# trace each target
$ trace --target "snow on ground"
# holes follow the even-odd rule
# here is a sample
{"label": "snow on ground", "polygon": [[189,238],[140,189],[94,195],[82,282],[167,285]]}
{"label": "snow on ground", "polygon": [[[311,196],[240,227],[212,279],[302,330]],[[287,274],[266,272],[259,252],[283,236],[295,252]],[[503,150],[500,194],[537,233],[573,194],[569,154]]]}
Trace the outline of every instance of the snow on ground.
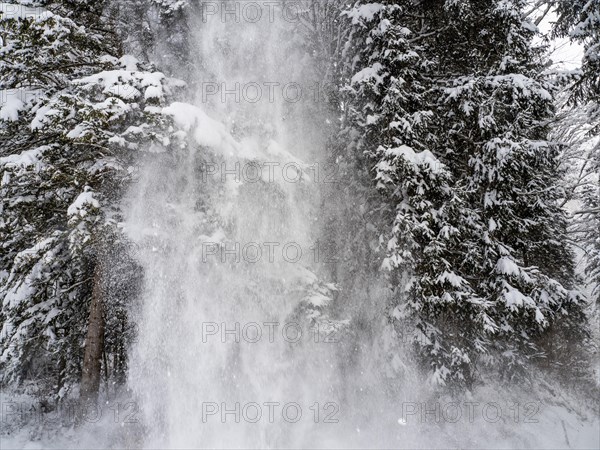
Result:
{"label": "snow on ground", "polygon": [[[516,388],[507,390],[492,386],[482,387],[461,400],[444,398],[430,400],[414,398],[411,402],[398,402],[394,408],[381,407],[378,414],[372,405],[353,406],[351,411],[341,406],[338,424],[319,424],[299,442],[264,442],[261,447],[330,448],[464,448],[473,449],[494,448],[577,449],[600,448],[600,423],[597,411],[598,403],[594,398],[579,399],[545,383],[540,383],[537,387],[527,390]],[[63,427],[57,427],[57,412],[44,415],[39,412],[39,406],[31,397],[2,394],[0,400],[2,407],[0,449],[85,448],[156,448],[156,443],[144,442],[142,414],[138,414],[137,406],[127,400],[106,402],[98,410],[100,414],[93,415],[81,425],[76,426],[77,413],[62,414]],[[256,423],[256,432],[268,436],[278,425],[277,421],[273,424]],[[232,423],[228,431],[237,432],[242,425]],[[206,426],[198,419],[199,426]],[[536,400],[533,395],[541,396]]]}

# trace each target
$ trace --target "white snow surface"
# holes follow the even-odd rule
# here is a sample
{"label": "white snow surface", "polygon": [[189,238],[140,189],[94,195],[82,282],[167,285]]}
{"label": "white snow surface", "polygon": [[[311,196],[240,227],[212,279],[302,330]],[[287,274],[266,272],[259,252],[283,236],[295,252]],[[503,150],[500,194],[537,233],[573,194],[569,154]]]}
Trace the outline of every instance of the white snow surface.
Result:
{"label": "white snow surface", "polygon": [[19,97],[11,95],[7,90],[3,90],[5,91],[0,91],[0,119],[10,121],[14,121],[18,120],[18,115],[19,111],[23,109],[24,105],[23,101]]}
{"label": "white snow surface", "polygon": [[346,12],[345,14],[352,19],[352,24],[357,24],[363,21],[371,21],[375,16],[378,13],[386,7],[383,4],[374,2],[360,5],[357,7],[353,7],[351,11]]}
{"label": "white snow surface", "polygon": [[190,133],[198,145],[223,150],[227,156],[232,156],[237,155],[240,150],[239,144],[233,139],[228,131],[223,124],[211,118],[199,107],[187,103],[175,102],[162,110],[163,114],[173,117],[176,125],[183,130]]}
{"label": "white snow surface", "polygon": [[0,166],[4,166],[10,168],[15,168],[26,169],[32,167],[38,172],[44,165],[44,164],[41,158],[43,152],[49,148],[48,146],[42,146],[29,150],[25,150],[19,154],[9,155],[4,157],[0,157]]}
{"label": "white snow surface", "polygon": [[374,63],[373,66],[364,68],[353,76],[351,80],[352,85],[374,79],[377,85],[383,83],[383,76],[379,74],[384,67],[379,63]]}
{"label": "white snow surface", "polygon": [[76,199],[68,208],[67,212],[68,216],[78,215],[82,217],[86,216],[88,207],[99,208],[100,204],[96,198],[94,198],[94,193],[90,190],[86,190],[79,195]]}
{"label": "white snow surface", "polygon": [[[493,449],[589,449],[600,448],[600,421],[588,408],[594,399],[576,399],[561,389],[543,383],[528,390],[491,387],[479,388],[462,400],[443,398],[432,400],[417,398],[418,392],[398,399],[397,408],[381,409],[376,417],[364,417],[360,420],[341,421],[328,427],[315,427],[312,431],[319,448],[369,448],[380,447],[404,449],[433,448]],[[73,415],[67,417],[64,427],[53,427],[58,415],[56,411],[43,416],[37,402],[31,396],[0,393],[3,426],[0,432],[0,449],[104,449],[139,448],[139,439],[142,435],[143,419],[126,400],[105,400],[97,409],[100,413],[98,419],[78,427],[73,426]],[[382,436],[390,436],[388,440],[382,441]],[[121,408],[116,415],[117,405]]]}

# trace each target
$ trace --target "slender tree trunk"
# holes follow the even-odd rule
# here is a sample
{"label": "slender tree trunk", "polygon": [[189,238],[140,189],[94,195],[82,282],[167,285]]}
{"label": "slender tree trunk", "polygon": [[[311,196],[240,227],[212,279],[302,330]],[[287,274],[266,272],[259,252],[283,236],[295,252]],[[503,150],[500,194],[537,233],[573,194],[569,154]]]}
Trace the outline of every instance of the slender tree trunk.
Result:
{"label": "slender tree trunk", "polygon": [[85,403],[96,403],[97,401],[101,375],[101,364],[103,352],[104,340],[104,330],[105,326],[104,321],[104,281],[102,264],[97,262],[94,270],[92,296],[90,307],[90,311],[87,332],[84,349],[84,357],[80,390],[80,400]]}

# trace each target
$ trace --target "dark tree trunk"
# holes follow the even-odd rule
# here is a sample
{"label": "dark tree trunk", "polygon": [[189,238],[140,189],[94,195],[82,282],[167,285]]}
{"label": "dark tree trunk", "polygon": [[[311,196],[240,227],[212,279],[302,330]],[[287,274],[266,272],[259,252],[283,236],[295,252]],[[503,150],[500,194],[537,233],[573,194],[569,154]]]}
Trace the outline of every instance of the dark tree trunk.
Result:
{"label": "dark tree trunk", "polygon": [[104,338],[104,281],[102,264],[98,262],[95,267],[93,279],[93,285],[87,333],[85,342],[81,384],[80,389],[80,400],[85,403],[96,403],[100,384],[101,372],[101,364],[103,352]]}

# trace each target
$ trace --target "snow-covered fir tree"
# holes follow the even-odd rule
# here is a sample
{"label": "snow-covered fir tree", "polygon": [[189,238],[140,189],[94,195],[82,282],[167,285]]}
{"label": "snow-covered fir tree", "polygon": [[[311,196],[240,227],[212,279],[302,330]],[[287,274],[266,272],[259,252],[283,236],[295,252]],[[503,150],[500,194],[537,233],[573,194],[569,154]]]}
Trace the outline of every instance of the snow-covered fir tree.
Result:
{"label": "snow-covered fir tree", "polygon": [[600,96],[600,0],[574,0],[572,1],[550,1],[549,4],[555,7],[558,18],[554,24],[553,30],[554,36],[566,37],[583,46],[584,50],[581,68],[576,75],[576,81],[572,89],[576,97],[581,100],[594,102],[595,106],[590,111],[590,118],[595,121],[600,120],[600,105],[598,107]]}
{"label": "snow-covered fir tree", "polygon": [[[426,350],[435,377],[442,382],[453,377],[466,378],[463,355],[467,352],[457,341],[449,354],[440,345],[441,330],[430,319],[440,311],[433,311],[436,300],[459,301],[469,289],[453,272],[447,253],[456,239],[456,227],[453,222],[457,212],[458,200],[449,187],[449,173],[435,155],[436,137],[432,130],[434,109],[430,94],[430,62],[410,27],[418,30],[420,20],[407,17],[406,12],[412,5],[400,2],[373,3],[359,2],[347,15],[354,28],[347,49],[346,58],[349,70],[348,102],[344,134],[350,137],[349,158],[355,159],[356,170],[365,171],[362,188],[369,190],[369,178],[374,179],[379,192],[364,209],[379,212],[372,225],[380,234],[380,245],[388,256],[379,264],[393,272],[392,284],[396,286],[397,305],[392,306],[390,316],[398,325],[400,334],[406,335],[405,328],[415,327],[416,344]],[[469,319],[467,310],[463,310],[467,316],[454,315],[459,325]],[[463,327],[464,338],[470,339]],[[447,329],[445,338],[451,339]]]}
{"label": "snow-covered fir tree", "polygon": [[567,140],[566,144],[571,151],[577,152],[577,158],[572,166],[579,175],[575,186],[582,208],[575,212],[575,221],[574,225],[577,243],[583,246],[586,252],[587,260],[586,272],[590,282],[595,284],[594,294],[596,301],[600,303],[600,230],[600,174],[600,2],[596,0],[576,0],[569,2],[549,2],[556,10],[558,17],[553,28],[553,35],[561,37],[567,37],[572,41],[581,45],[584,51],[581,68],[570,74],[567,90],[568,102],[566,116],[561,125],[562,134]]}
{"label": "snow-covered fir tree", "polygon": [[470,227],[471,237],[463,242],[479,249],[469,262],[475,263],[475,271],[470,274],[478,296],[486,302],[485,310],[491,321],[486,320],[485,335],[489,342],[488,362],[501,365],[503,371],[509,374],[525,367],[528,359],[546,358],[552,363],[563,365],[568,356],[561,350],[581,341],[586,332],[583,300],[574,289],[573,254],[567,245],[565,212],[559,207],[558,201],[562,194],[558,186],[561,175],[558,162],[559,147],[548,139],[550,123],[555,114],[553,101],[554,87],[544,80],[542,50],[531,46],[536,27],[522,18],[527,3],[520,1],[503,2],[489,1],[484,7],[447,1],[444,10],[446,18],[453,25],[439,35],[455,51],[438,54],[441,67],[452,74],[443,90],[446,95],[440,109],[449,138],[445,160],[457,175],[468,179],[460,191],[467,207],[463,215],[476,226]]}
{"label": "snow-covered fir tree", "polygon": [[135,265],[127,256],[127,246],[119,227],[120,217],[118,202],[125,188],[135,177],[134,162],[140,150],[154,147],[158,150],[169,142],[158,132],[168,119],[157,113],[169,90],[165,76],[124,55],[106,2],[66,2],[14,3],[14,9],[7,8],[0,19],[2,39],[0,70],[0,88],[4,98],[0,111],[0,173],[2,193],[0,235],[3,250],[0,259],[0,282],[1,318],[0,351],[3,383],[35,381],[49,394],[63,396],[81,377],[84,341],[95,283],[102,283],[102,326],[105,330],[104,373],[122,380],[126,367],[124,347],[133,330],[126,317],[127,302],[134,297],[137,274]]}
{"label": "snow-covered fir tree", "polygon": [[355,27],[346,59],[350,68],[348,123],[360,143],[355,150],[375,179],[389,218],[379,224],[387,257],[382,265],[392,271],[392,286],[403,286],[391,315],[403,327],[416,324],[415,344],[435,382],[471,385],[478,366],[487,365],[510,377],[523,370],[531,358],[558,358],[554,345],[567,336],[576,343],[585,324],[581,300],[573,288],[572,254],[566,244],[566,217],[558,205],[558,147],[548,140],[548,124],[553,115],[553,86],[543,80],[541,54],[531,46],[536,27],[522,18],[524,2],[466,2],[448,1],[426,2],[390,2],[376,3],[360,1],[348,15]]}

